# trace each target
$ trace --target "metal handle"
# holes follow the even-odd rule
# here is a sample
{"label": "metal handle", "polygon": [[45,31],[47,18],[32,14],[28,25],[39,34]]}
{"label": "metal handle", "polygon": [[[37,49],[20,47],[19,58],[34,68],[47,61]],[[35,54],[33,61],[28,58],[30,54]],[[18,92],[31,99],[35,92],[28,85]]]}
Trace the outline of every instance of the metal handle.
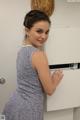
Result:
{"label": "metal handle", "polygon": [[3,78],[0,78],[0,84],[4,84],[6,82],[5,78],[1,77]]}
{"label": "metal handle", "polygon": [[67,69],[65,68],[73,70],[78,69],[80,69],[80,63],[65,63],[67,64],[62,64],[50,65],[49,66],[50,69],[58,69],[60,68]]}

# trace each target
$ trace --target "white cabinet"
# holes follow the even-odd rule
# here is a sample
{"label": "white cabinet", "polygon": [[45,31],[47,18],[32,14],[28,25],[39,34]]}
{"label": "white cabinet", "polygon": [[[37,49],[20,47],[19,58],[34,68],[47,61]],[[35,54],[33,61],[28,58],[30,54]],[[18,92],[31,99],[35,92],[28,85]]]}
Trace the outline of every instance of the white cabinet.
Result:
{"label": "white cabinet", "polygon": [[[52,17],[51,18],[52,24],[50,33],[49,38],[45,46],[45,50],[47,54],[50,66],[51,65],[58,64],[75,63],[80,63],[80,21],[80,12],[79,14],[80,8],[80,3],[69,3],[64,0],[65,1],[61,0],[61,1],[56,0],[55,2],[56,4],[55,11]],[[72,70],[68,69],[67,70],[63,70],[64,74],[64,75],[63,79],[53,95],[49,97],[48,95],[47,99],[47,111],[51,111],[65,109],[71,108],[78,107],[80,106],[80,69],[76,69]]]}
{"label": "white cabinet", "polygon": [[49,97],[48,95],[47,99],[47,111],[52,111],[56,110],[67,109],[76,107],[80,106],[80,70],[64,70],[64,77],[60,84],[57,88],[55,92],[52,96]]}

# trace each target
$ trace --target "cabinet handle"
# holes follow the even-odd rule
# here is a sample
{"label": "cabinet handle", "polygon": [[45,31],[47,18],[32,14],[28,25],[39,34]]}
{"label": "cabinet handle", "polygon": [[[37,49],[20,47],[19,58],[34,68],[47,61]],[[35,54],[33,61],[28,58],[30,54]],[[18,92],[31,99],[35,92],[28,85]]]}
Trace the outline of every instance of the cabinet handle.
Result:
{"label": "cabinet handle", "polygon": [[49,68],[52,69],[58,69],[60,68],[67,69],[65,68],[73,70],[78,69],[80,69],[80,63],[68,63],[64,64],[61,64],[49,65]]}

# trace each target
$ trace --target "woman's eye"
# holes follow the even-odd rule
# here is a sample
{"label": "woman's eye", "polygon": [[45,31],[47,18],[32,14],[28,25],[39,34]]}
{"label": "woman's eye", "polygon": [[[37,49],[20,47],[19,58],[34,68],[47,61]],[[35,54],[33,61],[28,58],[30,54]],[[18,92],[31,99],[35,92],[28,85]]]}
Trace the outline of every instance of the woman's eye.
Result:
{"label": "woman's eye", "polygon": [[37,33],[43,33],[43,30],[37,30]]}
{"label": "woman's eye", "polygon": [[50,32],[48,31],[45,33],[48,34]]}
{"label": "woman's eye", "polygon": [[[37,33],[41,34],[45,32],[41,29],[36,31],[38,32]],[[49,30],[44,33],[46,34],[50,33],[49,32]]]}

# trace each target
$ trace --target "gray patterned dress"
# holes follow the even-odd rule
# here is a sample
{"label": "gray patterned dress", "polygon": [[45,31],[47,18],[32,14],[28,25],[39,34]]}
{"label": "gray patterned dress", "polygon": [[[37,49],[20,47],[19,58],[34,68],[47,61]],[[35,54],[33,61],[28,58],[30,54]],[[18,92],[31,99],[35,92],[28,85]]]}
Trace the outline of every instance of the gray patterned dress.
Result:
{"label": "gray patterned dress", "polygon": [[43,120],[43,110],[44,98],[44,94],[40,81],[38,77],[37,71],[32,67],[32,54],[38,50],[38,49],[33,46],[25,46],[21,48],[18,53],[17,62],[17,80],[18,86],[16,91],[10,98],[8,102],[5,106],[4,110],[3,111],[4,116],[5,114],[6,120]]}

